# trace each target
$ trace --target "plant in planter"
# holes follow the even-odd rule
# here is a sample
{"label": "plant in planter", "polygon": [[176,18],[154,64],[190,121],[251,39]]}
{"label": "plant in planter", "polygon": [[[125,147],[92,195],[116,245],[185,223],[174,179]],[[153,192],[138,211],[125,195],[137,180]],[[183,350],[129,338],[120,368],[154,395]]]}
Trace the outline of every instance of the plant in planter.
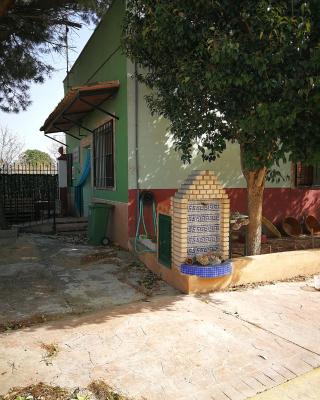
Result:
{"label": "plant in planter", "polygon": [[207,253],[193,257],[188,257],[185,261],[186,264],[193,265],[203,265],[201,266],[214,265],[221,264],[223,261],[221,254],[218,252],[207,252]]}
{"label": "plant in planter", "polygon": [[185,261],[185,263],[180,266],[180,271],[184,274],[188,275],[192,275],[204,278],[216,278],[226,276],[232,274],[232,265],[230,261],[225,261],[219,252],[207,252],[207,253],[193,257],[188,257]]}

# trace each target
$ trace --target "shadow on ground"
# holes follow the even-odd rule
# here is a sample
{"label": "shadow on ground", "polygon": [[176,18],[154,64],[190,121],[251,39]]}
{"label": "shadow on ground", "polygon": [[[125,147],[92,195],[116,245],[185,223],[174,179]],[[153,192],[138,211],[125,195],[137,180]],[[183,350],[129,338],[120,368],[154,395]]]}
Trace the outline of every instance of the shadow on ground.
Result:
{"label": "shadow on ground", "polygon": [[84,245],[76,245],[58,237],[41,235],[24,234],[14,243],[0,249],[0,329],[4,330],[22,327],[72,314],[77,315],[130,303],[143,301],[143,305],[155,296],[171,295],[178,293],[150,272],[130,253],[111,246],[98,248]]}

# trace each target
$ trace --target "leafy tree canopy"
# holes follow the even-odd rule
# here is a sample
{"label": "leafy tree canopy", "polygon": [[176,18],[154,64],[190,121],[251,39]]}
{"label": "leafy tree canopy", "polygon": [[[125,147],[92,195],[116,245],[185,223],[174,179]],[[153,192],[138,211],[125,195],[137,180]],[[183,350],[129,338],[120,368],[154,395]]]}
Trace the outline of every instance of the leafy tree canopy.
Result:
{"label": "leafy tree canopy", "polygon": [[0,6],[0,110],[7,112],[16,112],[26,109],[30,103],[28,91],[31,82],[41,83],[52,72],[53,67],[46,62],[45,56],[52,51],[61,52],[64,48],[66,27],[73,29],[80,28],[82,22],[87,23],[91,21],[96,22],[101,14],[107,7],[109,1],[99,0],[2,0]]}
{"label": "leafy tree canopy", "polygon": [[270,166],[290,151],[292,158],[303,159],[311,157],[320,145],[319,125],[320,75],[320,5],[319,1],[275,0],[222,0],[218,1],[194,0],[175,1],[129,0],[123,43],[129,56],[143,66],[147,72],[139,77],[155,92],[148,99],[153,111],[163,113],[171,122],[171,129],[175,137],[177,149],[182,150],[183,160],[191,160],[192,146],[195,142],[204,159],[213,160],[225,149],[226,140],[237,141],[243,145],[246,165],[250,168]]}
{"label": "leafy tree canopy", "polygon": [[274,164],[287,158],[312,162],[320,148],[319,122],[320,118],[320,2],[316,0],[179,0],[169,2],[165,0],[128,0],[123,39],[123,45],[128,56],[142,66],[145,72],[138,77],[153,90],[148,100],[152,111],[162,114],[170,120],[176,147],[181,153],[183,161],[190,161],[195,144],[204,160],[215,160],[225,150],[227,141],[240,143],[242,159],[242,167],[249,189],[248,206],[251,222],[249,228],[249,241],[257,240],[253,252],[258,252],[261,228],[262,195],[266,175]]}
{"label": "leafy tree canopy", "polygon": [[19,158],[19,162],[23,164],[30,164],[31,166],[40,165],[44,165],[48,166],[52,165],[54,161],[53,160],[48,153],[35,149],[29,149],[24,152],[23,152]]}

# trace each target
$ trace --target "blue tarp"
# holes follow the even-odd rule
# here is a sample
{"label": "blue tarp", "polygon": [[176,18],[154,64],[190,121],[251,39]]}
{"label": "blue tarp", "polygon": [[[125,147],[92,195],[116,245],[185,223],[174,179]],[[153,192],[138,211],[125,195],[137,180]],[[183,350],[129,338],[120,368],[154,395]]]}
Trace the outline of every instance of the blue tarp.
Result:
{"label": "blue tarp", "polygon": [[90,152],[88,152],[87,155],[86,161],[85,161],[82,173],[77,184],[76,183],[76,187],[79,186],[83,186],[85,182],[89,175],[91,167],[91,159]]}
{"label": "blue tarp", "polygon": [[87,152],[87,157],[84,164],[82,172],[77,184],[75,186],[75,194],[74,192],[75,198],[75,204],[78,211],[81,216],[82,213],[82,205],[83,199],[82,192],[82,188],[86,181],[90,173],[91,165],[91,159],[90,152]]}

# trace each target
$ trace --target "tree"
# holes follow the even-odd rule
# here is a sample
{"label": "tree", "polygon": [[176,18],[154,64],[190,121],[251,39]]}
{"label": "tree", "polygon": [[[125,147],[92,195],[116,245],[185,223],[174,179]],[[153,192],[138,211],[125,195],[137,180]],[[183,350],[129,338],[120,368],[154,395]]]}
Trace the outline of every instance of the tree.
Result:
{"label": "tree", "polygon": [[45,61],[45,56],[51,52],[62,52],[65,48],[66,29],[77,29],[81,27],[81,22],[97,21],[99,16],[107,7],[109,1],[97,0],[15,0],[2,0],[0,6],[0,110],[7,112],[16,112],[26,109],[31,102],[28,94],[30,83],[42,83],[46,76],[50,75],[54,68]]}
{"label": "tree", "polygon": [[249,226],[249,254],[259,254],[261,245],[261,225],[263,194],[266,179],[280,175],[274,168],[281,160],[313,162],[320,148],[319,120],[320,114],[320,45],[320,3],[315,0],[219,0],[215,1],[197,0],[170,1],[129,0],[124,24],[123,47],[128,56],[143,67],[144,73],[138,74],[138,79],[152,89],[152,93],[147,99],[152,113],[159,113],[168,118],[176,149],[181,152],[183,162],[191,161],[193,146],[196,145],[204,160],[213,161],[224,151],[228,142],[237,142],[240,146],[242,171],[247,183]]}
{"label": "tree", "polygon": [[9,131],[7,127],[0,126],[0,164],[9,164],[17,160],[24,146],[24,145],[17,135]]}
{"label": "tree", "polygon": [[54,162],[48,153],[35,149],[32,150],[30,149],[22,153],[19,159],[20,164],[25,164],[33,166],[40,165],[50,166],[54,164]]}
{"label": "tree", "polygon": [[[0,126],[0,173],[1,171],[1,165],[6,164],[10,164],[14,162],[18,157],[22,150],[24,146],[17,135],[9,131],[7,127]],[[3,206],[2,200],[0,197],[0,229],[7,229],[8,227],[5,216]],[[0,194],[2,190],[3,190],[0,186]]]}

